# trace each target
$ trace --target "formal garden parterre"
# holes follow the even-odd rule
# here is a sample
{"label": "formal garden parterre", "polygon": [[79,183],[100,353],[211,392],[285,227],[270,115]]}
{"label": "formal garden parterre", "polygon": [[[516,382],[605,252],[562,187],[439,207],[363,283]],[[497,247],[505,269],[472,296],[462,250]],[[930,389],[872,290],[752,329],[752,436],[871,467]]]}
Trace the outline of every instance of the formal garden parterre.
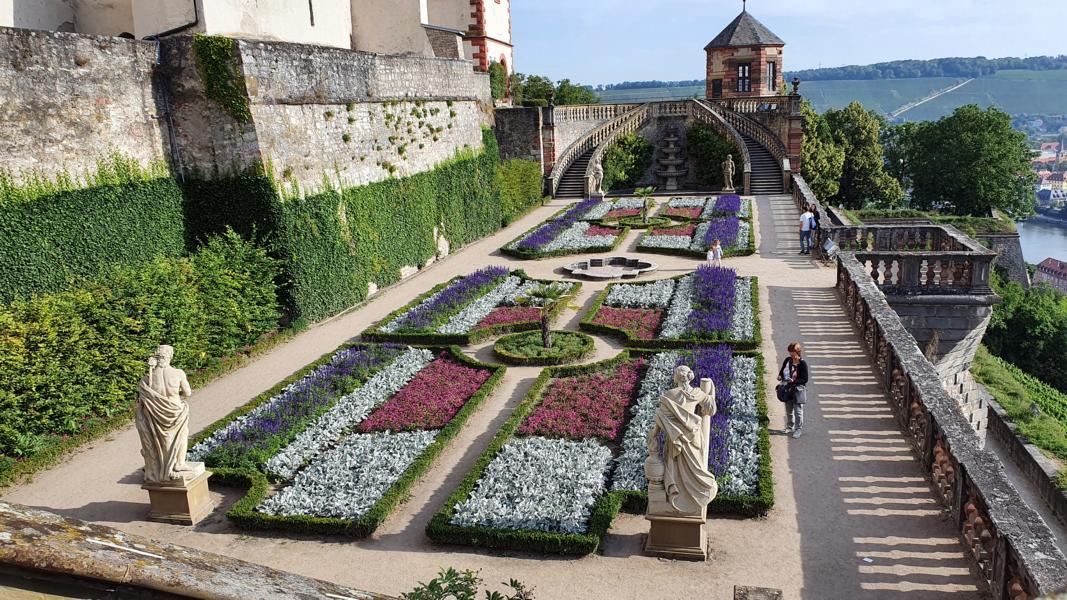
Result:
{"label": "formal garden parterre", "polygon": [[761,340],[758,310],[758,282],[756,277],[739,277],[733,269],[704,265],[691,274],[644,283],[615,283],[601,293],[581,322],[581,328],[586,331],[606,333],[622,337],[630,347],[655,348],[680,348],[702,343],[728,342],[739,348],[756,348]]}
{"label": "formal garden parterre", "polygon": [[752,229],[750,201],[741,199],[738,195],[724,195],[715,197],[683,197],[671,198],[657,216],[665,216],[682,222],[675,224],[652,228],[639,239],[638,250],[647,252],[671,254],[704,258],[714,240],[719,240],[724,250],[724,256],[743,256],[755,253],[755,242]]}
{"label": "formal garden parterre", "polygon": [[709,467],[720,485],[720,494],[709,507],[710,512],[752,517],[765,513],[773,504],[766,406],[758,381],[764,367],[757,354],[736,353],[727,345],[665,352],[627,351],[612,359],[590,365],[546,369],[463,482],[427,526],[427,534],[437,542],[566,554],[586,554],[596,551],[620,508],[641,511],[646,500],[643,464],[647,456],[646,441],[660,396],[672,386],[671,375],[675,367],[683,363],[694,369],[697,378],[709,377],[716,383],[718,414],[713,418]]}
{"label": "formal garden parterre", "polygon": [[563,209],[542,223],[526,232],[500,249],[503,254],[525,259],[537,259],[581,253],[593,253],[610,252],[624,239],[629,231],[626,227],[610,227],[590,221],[589,213],[609,203],[598,199],[586,199]]}
{"label": "formal garden parterre", "polygon": [[[425,471],[500,380],[505,368],[486,365],[464,356],[457,348],[418,348],[389,344],[358,344],[347,346],[320,360],[205,430],[190,448],[190,460],[203,460],[221,482],[248,487],[248,494],[231,508],[227,516],[240,527],[367,536],[405,499],[407,490]],[[278,492],[271,493],[270,482],[275,482]]]}
{"label": "formal garden parterre", "polygon": [[[476,343],[489,337],[503,333],[534,330],[539,327],[542,309],[535,300],[525,298],[531,291],[544,284],[564,289],[567,296],[575,295],[582,285],[577,282],[563,282],[532,279],[523,270],[509,271],[503,267],[486,267],[436,286],[407,305],[395,311],[361,334],[364,340],[443,345]],[[553,318],[566,303],[558,303],[549,309]]]}

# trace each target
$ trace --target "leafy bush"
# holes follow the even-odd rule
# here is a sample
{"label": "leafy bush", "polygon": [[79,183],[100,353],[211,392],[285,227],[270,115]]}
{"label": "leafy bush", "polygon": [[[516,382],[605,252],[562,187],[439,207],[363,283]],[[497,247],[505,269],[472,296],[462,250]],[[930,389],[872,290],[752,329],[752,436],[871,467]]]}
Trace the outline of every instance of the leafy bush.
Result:
{"label": "leafy bush", "polygon": [[503,336],[494,343],[494,353],[506,363],[525,365],[556,365],[579,360],[593,352],[594,346],[593,338],[580,332],[558,331],[552,333],[552,345],[548,348],[544,347],[540,331],[531,331]]}
{"label": "leafy bush", "polygon": [[0,171],[0,302],[67,289],[72,278],[91,278],[110,266],[140,265],[158,256],[179,257],[184,249],[181,191],[170,177],[165,164],[155,163],[144,169],[133,159],[115,155],[99,162],[95,172],[87,173],[83,181],[64,174],[54,180],[31,174],[25,183],[16,183],[10,173]]}
{"label": "leafy bush", "polygon": [[488,72],[490,80],[490,86],[491,96],[494,101],[500,100],[506,96],[507,90],[507,84],[508,74],[505,66],[497,61],[491,61]]}
{"label": "leafy bush", "polygon": [[632,188],[641,180],[652,163],[653,145],[643,137],[636,134],[626,134],[617,137],[612,145],[603,153],[602,164],[604,172],[603,186],[604,190]]}
{"label": "leafy bush", "polygon": [[739,171],[743,170],[743,163],[742,154],[735,145],[716,132],[710,125],[699,123],[690,128],[687,134],[687,148],[689,163],[694,170],[694,174],[698,183],[717,188],[724,185],[722,165],[728,155],[733,155],[736,165],[740,166]]}
{"label": "leafy bush", "polygon": [[499,185],[502,220],[502,224],[506,226],[522,215],[541,204],[542,198],[542,174],[540,165],[534,161],[519,159],[510,159],[501,163],[497,171],[496,177]]}
{"label": "leafy bush", "polygon": [[1014,221],[1006,218],[979,217],[947,215],[936,212],[907,209],[892,210],[880,209],[863,209],[851,211],[844,211],[851,221],[860,223],[873,219],[899,218],[906,219],[927,219],[936,224],[952,225],[970,236],[989,234],[1013,233],[1017,231]]}
{"label": "leafy bush", "polygon": [[[468,570],[459,572],[450,567],[439,571],[438,576],[426,583],[420,583],[415,589],[401,596],[402,600],[475,600],[479,586],[482,582],[475,572]],[[533,600],[533,589],[526,589],[525,585],[512,578],[507,584],[512,590],[506,595],[496,591],[485,591],[485,600]]]}
{"label": "leafy bush", "polygon": [[159,257],[142,266],[109,269],[97,279],[80,281],[67,291],[16,301],[0,310],[0,380],[5,382],[0,394],[0,466],[4,457],[29,458],[104,420],[128,414],[137,384],[145,370],[144,360],[160,342],[175,346],[174,364],[190,372],[209,367],[275,329],[279,315],[273,282],[278,266],[265,252],[233,233],[208,240],[203,249],[188,258],[170,259]]}
{"label": "leafy bush", "polygon": [[995,271],[990,278],[993,288],[1003,299],[1002,303],[994,307],[993,315],[983,341],[991,353],[1011,363],[1026,373],[1043,381],[1062,392],[1067,393],[1067,369],[1062,368],[1063,350],[1067,345],[1067,297],[1045,284],[1034,285],[1028,290],[1013,282],[1003,280]]}

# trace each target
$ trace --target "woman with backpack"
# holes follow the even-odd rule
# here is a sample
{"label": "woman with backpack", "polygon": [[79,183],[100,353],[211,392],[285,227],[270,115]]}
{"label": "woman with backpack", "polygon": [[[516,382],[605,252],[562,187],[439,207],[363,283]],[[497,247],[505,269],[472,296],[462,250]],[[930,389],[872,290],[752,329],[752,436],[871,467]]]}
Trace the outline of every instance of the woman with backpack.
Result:
{"label": "woman with backpack", "polygon": [[777,376],[778,380],[782,382],[777,388],[778,396],[786,405],[786,434],[792,433],[794,439],[801,437],[803,424],[803,408],[807,400],[806,387],[809,376],[808,364],[802,358],[802,347],[799,341],[790,343],[788,347],[789,357],[785,359]]}

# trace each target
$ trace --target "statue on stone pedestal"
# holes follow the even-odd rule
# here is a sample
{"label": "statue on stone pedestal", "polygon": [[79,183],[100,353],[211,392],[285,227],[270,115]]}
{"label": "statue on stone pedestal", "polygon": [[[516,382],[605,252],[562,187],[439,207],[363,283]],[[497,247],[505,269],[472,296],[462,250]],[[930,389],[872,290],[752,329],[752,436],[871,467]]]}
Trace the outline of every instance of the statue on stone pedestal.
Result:
{"label": "statue on stone pedestal", "polygon": [[203,463],[187,463],[189,406],[185,400],[192,392],[185,372],[170,365],[174,350],[170,345],[160,345],[153,356],[148,359],[149,373],[140,381],[136,406],[136,425],[140,436],[144,461],[144,479],[146,483],[162,483],[193,478],[204,471]]}
{"label": "statue on stone pedestal", "polygon": [[702,379],[699,389],[689,387],[694,375],[689,367],[682,365],[675,369],[673,379],[675,387],[661,395],[653,427],[648,438],[649,457],[645,464],[646,477],[649,481],[649,513],[653,511],[653,496],[662,495],[668,506],[655,507],[660,511],[685,516],[704,516],[706,507],[718,493],[714,475],[708,468],[710,444],[710,419],[716,412],[714,383],[709,379]]}
{"label": "statue on stone pedestal", "polygon": [[602,198],[605,196],[605,192],[601,189],[603,184],[604,172],[601,161],[599,159],[594,162],[593,171],[589,183],[589,193],[590,197],[598,197]]}
{"label": "statue on stone pedestal", "polygon": [[722,164],[724,180],[724,185],[723,192],[734,192],[733,180],[735,172],[735,165],[732,154],[728,154],[727,159]]}
{"label": "statue on stone pedestal", "polygon": [[802,80],[798,77],[794,77],[792,81],[792,88],[791,95],[799,95],[799,88]]}

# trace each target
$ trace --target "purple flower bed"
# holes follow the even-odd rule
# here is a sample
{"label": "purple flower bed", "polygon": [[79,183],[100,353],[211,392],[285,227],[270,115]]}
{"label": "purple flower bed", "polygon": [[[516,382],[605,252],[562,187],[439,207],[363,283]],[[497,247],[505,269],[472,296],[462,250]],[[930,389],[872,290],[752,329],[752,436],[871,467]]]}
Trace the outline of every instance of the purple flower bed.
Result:
{"label": "purple flower bed", "polygon": [[393,344],[354,346],[341,351],[328,363],[319,367],[288,387],[265,405],[263,410],[253,411],[252,416],[238,427],[227,428],[212,449],[201,458],[211,467],[259,468],[287,442],[289,436],[325,408],[400,355],[407,347]]}
{"label": "purple flower bed", "polygon": [[711,378],[715,385],[717,410],[711,421],[709,460],[709,469],[719,478],[726,472],[729,460],[729,418],[732,405],[731,386],[732,371],[731,367],[732,353],[731,349],[727,344],[696,349],[690,354],[684,354],[678,363],[688,365],[694,371],[695,377],[694,383],[698,383],[701,378]]}
{"label": "purple flower bed", "polygon": [[739,195],[724,195],[717,198],[714,209],[716,213],[731,214],[736,214],[740,212],[741,204],[741,199]]}
{"label": "purple flower bed", "polygon": [[586,199],[577,204],[561,216],[545,223],[538,229],[519,242],[515,247],[521,249],[536,250],[554,240],[563,232],[569,228],[590,210],[594,206],[601,202],[597,199]]}
{"label": "purple flower bed", "polygon": [[735,245],[737,240],[740,224],[738,217],[734,217],[714,218],[708,221],[709,226],[705,236],[705,247],[709,247],[715,239],[719,239],[723,248],[728,248]]}
{"label": "purple flower bed", "polygon": [[737,276],[733,269],[705,265],[698,268],[694,276],[693,294],[692,299],[693,309],[689,316],[688,332],[698,337],[730,330],[736,294],[735,287]]}
{"label": "purple flower bed", "polygon": [[398,324],[395,330],[421,330],[427,328],[436,320],[452,314],[457,310],[468,304],[483,292],[486,287],[507,276],[509,272],[506,267],[486,267],[458,280],[436,294],[431,301],[424,302],[404,315]]}

